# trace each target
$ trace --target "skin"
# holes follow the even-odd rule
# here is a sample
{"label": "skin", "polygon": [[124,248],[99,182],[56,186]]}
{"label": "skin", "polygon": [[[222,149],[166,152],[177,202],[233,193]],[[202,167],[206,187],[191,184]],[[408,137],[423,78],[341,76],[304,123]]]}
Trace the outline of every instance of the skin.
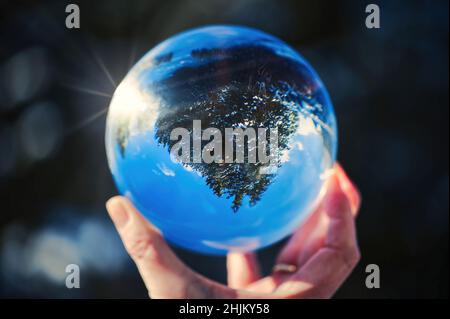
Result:
{"label": "skin", "polygon": [[229,253],[227,259],[228,285],[224,285],[207,278],[187,267],[174,253],[164,240],[160,232],[141,215],[127,198],[119,196],[111,198],[106,205],[108,211],[128,253],[134,261],[147,288],[151,298],[330,298],[348,277],[360,259],[360,254],[356,239],[355,218],[360,206],[360,194],[340,165],[336,165],[328,181],[326,194],[316,210],[295,232],[277,257],[276,264],[294,265],[290,271],[276,269],[271,275],[261,278],[255,253]]}

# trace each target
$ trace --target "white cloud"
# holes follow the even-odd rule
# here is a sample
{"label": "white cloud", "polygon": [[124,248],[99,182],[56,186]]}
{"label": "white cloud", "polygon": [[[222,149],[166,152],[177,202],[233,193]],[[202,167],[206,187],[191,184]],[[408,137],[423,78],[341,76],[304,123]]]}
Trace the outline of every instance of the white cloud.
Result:
{"label": "white cloud", "polygon": [[170,177],[174,177],[176,175],[174,171],[168,168],[164,163],[159,163],[161,164],[157,164],[158,169],[166,176]]}
{"label": "white cloud", "polygon": [[316,128],[316,126],[314,123],[313,119],[310,117],[301,117],[299,120],[299,125],[296,132],[297,134],[305,136],[311,134],[317,134],[320,132],[318,131],[320,127]]}

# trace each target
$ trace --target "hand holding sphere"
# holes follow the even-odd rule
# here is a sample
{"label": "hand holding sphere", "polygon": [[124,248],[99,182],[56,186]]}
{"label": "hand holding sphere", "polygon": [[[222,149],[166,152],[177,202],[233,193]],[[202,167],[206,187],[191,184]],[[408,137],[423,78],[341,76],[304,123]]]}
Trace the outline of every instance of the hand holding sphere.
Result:
{"label": "hand holding sphere", "polygon": [[358,191],[338,164],[327,184],[327,191],[318,207],[303,225],[298,228],[278,256],[273,273],[265,277],[261,278],[254,253],[229,253],[227,258],[228,286],[212,281],[193,271],[178,259],[166,243],[158,230],[145,219],[126,198],[118,196],[111,199],[107,204],[108,211],[121,237],[128,252],[135,262],[152,299],[153,298],[328,298],[332,296],[354,268],[359,259],[359,252],[357,244],[354,219],[359,209],[360,199]]}

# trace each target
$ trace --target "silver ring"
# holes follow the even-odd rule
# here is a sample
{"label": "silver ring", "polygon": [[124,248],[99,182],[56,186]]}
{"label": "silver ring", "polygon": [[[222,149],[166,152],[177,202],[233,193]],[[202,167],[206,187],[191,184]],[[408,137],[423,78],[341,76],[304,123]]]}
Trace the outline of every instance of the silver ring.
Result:
{"label": "silver ring", "polygon": [[273,272],[282,272],[293,273],[297,271],[297,267],[296,265],[280,263],[281,264],[276,264],[273,268]]}

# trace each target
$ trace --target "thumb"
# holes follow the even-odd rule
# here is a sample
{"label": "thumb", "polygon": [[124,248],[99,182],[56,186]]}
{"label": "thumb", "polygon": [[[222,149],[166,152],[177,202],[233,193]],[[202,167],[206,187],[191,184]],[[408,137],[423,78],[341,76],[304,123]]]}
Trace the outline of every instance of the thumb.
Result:
{"label": "thumb", "polygon": [[128,253],[134,261],[145,284],[152,298],[170,297],[175,298],[181,298],[185,297],[186,289],[194,279],[195,275],[182,261],[178,259],[171,249],[164,240],[159,230],[152,225],[141,215],[127,198],[118,196],[109,200],[106,205],[109,214],[119,234]]}

